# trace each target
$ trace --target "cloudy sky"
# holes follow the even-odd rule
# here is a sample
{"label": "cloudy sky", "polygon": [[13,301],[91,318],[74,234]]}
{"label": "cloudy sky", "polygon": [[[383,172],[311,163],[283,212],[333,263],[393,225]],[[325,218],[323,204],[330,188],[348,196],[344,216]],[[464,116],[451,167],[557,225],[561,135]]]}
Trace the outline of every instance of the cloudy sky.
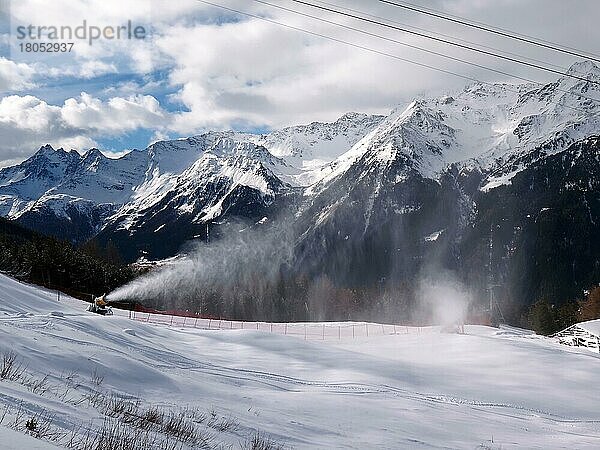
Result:
{"label": "cloudy sky", "polygon": [[[0,0],[2,15],[0,35],[0,167],[22,161],[45,143],[83,151],[94,146],[117,155],[130,148],[143,148],[155,140],[197,134],[210,129],[232,129],[257,132],[299,123],[333,120],[348,111],[383,113],[416,97],[446,93],[464,86],[469,81],[338,42],[210,6],[196,0],[169,1],[165,0]],[[600,1],[590,0],[410,0],[415,4],[599,54],[600,29],[595,23],[600,15]],[[445,59],[250,0],[210,0],[218,4],[348,42],[487,81],[512,81],[504,76]],[[536,60],[565,71],[576,58],[530,46],[390,6],[376,0],[326,0],[332,4],[374,15],[431,33],[438,33]],[[85,19],[88,26],[142,25],[147,31],[146,39],[98,39],[91,44],[76,39],[71,53],[43,54],[20,51],[19,45],[34,40],[18,40],[18,26],[80,26]],[[535,69],[435,43],[425,39],[316,10],[287,0],[270,0],[274,4],[474,62],[534,80],[547,81],[557,77]]]}

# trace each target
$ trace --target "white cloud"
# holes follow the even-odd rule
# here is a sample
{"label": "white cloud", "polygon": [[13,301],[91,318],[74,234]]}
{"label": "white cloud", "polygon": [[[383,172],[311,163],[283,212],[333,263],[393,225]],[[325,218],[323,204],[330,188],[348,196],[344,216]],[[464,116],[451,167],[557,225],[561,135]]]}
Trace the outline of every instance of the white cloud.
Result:
{"label": "white cloud", "polygon": [[79,73],[81,77],[86,78],[92,78],[101,75],[109,73],[118,73],[117,67],[113,64],[109,64],[98,60],[95,61],[85,61],[81,66]]}
{"label": "white cloud", "polygon": [[115,136],[141,128],[160,129],[166,122],[166,116],[154,97],[138,95],[126,98],[116,97],[103,101],[83,92],[79,97],[67,99],[62,106],[51,105],[33,96],[24,96],[14,95],[2,98],[0,102],[0,134],[3,138],[1,160],[12,160],[28,156],[42,144],[49,143],[67,148],[83,149],[98,145],[95,139],[105,136]]}
{"label": "white cloud", "polygon": [[113,97],[106,101],[95,98],[84,92],[77,98],[71,98],[67,99],[61,109],[61,119],[72,128],[80,128],[93,131],[99,134],[114,135],[140,128],[152,128],[164,126],[165,115],[156,99],[148,95],[134,95],[127,98]]}
{"label": "white cloud", "polygon": [[153,133],[153,134],[148,143],[148,147],[149,146],[156,142],[169,139],[169,135],[162,131],[158,130]]}
{"label": "white cloud", "polygon": [[34,73],[34,68],[27,64],[23,63],[16,63],[4,57],[0,57],[0,92],[11,91],[19,91],[32,88],[35,85],[32,81]]}
{"label": "white cloud", "polygon": [[[347,111],[385,112],[402,101],[421,86],[437,87],[448,81],[434,74],[425,72],[416,76],[408,76],[413,68],[408,64],[341,44],[281,29],[269,23],[253,19],[248,21],[220,25],[198,25],[191,27],[173,28],[155,40],[160,49],[177,63],[170,76],[170,82],[182,86],[176,97],[191,111],[177,116],[174,123],[175,131],[182,133],[190,133],[200,128],[229,127],[238,124],[280,126],[310,120],[333,119]],[[369,39],[358,37],[354,42],[398,54],[397,49],[388,44],[374,43]],[[189,41],[197,43],[193,46],[185,45]]]}
{"label": "white cloud", "polygon": [[50,144],[55,148],[73,149],[79,151],[96,147],[98,147],[98,143],[93,139],[87,136],[81,135],[77,135],[70,137],[63,137],[56,139],[51,139],[46,142]]}

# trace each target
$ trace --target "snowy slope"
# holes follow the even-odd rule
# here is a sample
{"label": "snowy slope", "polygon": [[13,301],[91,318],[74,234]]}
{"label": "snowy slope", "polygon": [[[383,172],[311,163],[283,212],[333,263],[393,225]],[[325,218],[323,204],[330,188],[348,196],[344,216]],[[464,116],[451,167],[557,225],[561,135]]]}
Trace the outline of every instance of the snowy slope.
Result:
{"label": "snowy slope", "polygon": [[[466,335],[441,334],[436,328],[425,329],[420,333],[318,342],[248,330],[218,331],[170,328],[132,321],[120,316],[102,317],[83,312],[84,304],[66,297],[59,305],[52,294],[0,276],[0,351],[15,350],[35,373],[51,374],[50,381],[58,383],[58,374],[78,371],[82,386],[89,386],[89,375],[94,371],[105,376],[103,388],[142,397],[145,402],[159,403],[170,409],[180,404],[210,409],[240,422],[236,430],[217,434],[220,442],[236,445],[257,428],[283,444],[295,448],[477,448],[595,448],[600,437],[600,413],[592,391],[600,372],[599,355],[578,351],[529,334],[469,325]],[[50,410],[57,426],[70,427],[84,420],[96,425],[102,420],[97,410],[85,403],[75,406],[22,388],[18,383],[5,381],[0,382],[0,408],[23,401],[27,411]]]}
{"label": "snowy slope", "polygon": [[60,448],[46,441],[40,440],[33,437],[6,427],[0,427],[0,441],[2,444],[2,448],[6,450],[21,450],[25,449],[30,450],[56,450]]}

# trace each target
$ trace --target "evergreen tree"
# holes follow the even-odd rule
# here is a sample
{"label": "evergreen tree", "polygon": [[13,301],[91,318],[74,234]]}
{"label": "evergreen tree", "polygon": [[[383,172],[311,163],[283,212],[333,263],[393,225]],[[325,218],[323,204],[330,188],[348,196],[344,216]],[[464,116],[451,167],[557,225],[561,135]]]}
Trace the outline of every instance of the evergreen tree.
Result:
{"label": "evergreen tree", "polygon": [[534,331],[539,334],[548,335],[558,330],[554,319],[553,306],[549,304],[547,300],[543,299],[533,304],[529,313],[529,321],[530,325]]}

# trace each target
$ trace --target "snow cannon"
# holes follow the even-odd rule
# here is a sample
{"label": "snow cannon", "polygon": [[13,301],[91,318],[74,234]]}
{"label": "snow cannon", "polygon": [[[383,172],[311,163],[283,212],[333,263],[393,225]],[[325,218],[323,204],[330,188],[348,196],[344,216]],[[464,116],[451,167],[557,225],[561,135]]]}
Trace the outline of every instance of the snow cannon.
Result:
{"label": "snow cannon", "polygon": [[87,311],[102,315],[113,315],[112,309],[109,305],[110,302],[106,300],[106,294],[101,295],[103,296],[95,297],[93,303],[88,307]]}

